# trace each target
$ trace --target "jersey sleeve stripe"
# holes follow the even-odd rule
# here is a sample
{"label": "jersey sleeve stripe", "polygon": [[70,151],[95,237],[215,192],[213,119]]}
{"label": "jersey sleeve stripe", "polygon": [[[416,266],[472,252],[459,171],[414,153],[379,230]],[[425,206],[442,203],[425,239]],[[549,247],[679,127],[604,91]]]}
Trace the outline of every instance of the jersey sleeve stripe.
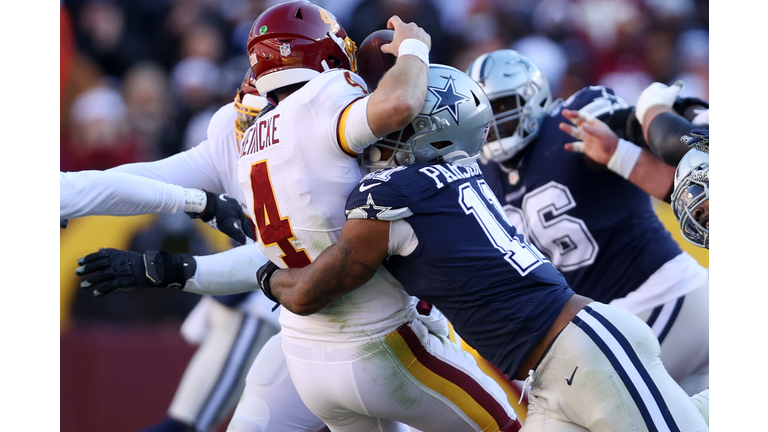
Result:
{"label": "jersey sleeve stripe", "polygon": [[337,125],[337,141],[342,151],[346,154],[352,157],[357,157],[357,153],[352,150],[349,146],[346,137],[346,125],[350,110],[353,104],[364,98],[364,96],[361,96],[350,103],[341,113],[338,120]]}
{"label": "jersey sleeve stripe", "polygon": [[510,415],[498,401],[479,383],[466,373],[431,353],[423,346],[418,337],[408,325],[404,324],[385,337],[388,346],[410,373],[419,381],[449,400],[460,408],[483,430],[499,430],[503,431],[516,430],[517,421],[514,414]]}

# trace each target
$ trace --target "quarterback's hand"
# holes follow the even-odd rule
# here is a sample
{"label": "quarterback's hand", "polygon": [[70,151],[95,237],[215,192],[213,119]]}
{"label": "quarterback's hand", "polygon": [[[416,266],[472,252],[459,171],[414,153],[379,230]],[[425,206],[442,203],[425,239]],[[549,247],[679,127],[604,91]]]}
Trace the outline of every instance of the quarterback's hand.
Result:
{"label": "quarterback's hand", "polygon": [[400,44],[406,39],[416,39],[425,43],[430,50],[431,48],[431,38],[429,34],[420,27],[414,23],[404,23],[397,15],[393,15],[387,22],[387,28],[394,30],[393,40],[389,43],[381,46],[381,52],[398,56]]}
{"label": "quarterback's hand", "polygon": [[279,300],[273,295],[271,289],[270,284],[270,280],[272,276],[275,271],[279,270],[279,267],[272,262],[268,261],[258,269],[257,274],[257,279],[260,287],[263,292],[267,298],[278,304],[280,304]]}
{"label": "quarterback's hand", "polygon": [[205,190],[207,199],[205,209],[200,213],[196,213],[186,212],[192,218],[199,218],[205,222],[210,226],[224,233],[242,245],[247,243],[247,238],[254,239],[249,220],[245,215],[242,207],[237,200],[224,194],[216,195]]}
{"label": "quarterback's hand", "polygon": [[684,86],[683,80],[677,80],[672,86],[668,86],[662,83],[655,82],[642,91],[635,106],[636,117],[642,126],[645,114],[651,106],[658,105],[666,106],[671,108]]}
{"label": "quarterback's hand", "polygon": [[[422,322],[430,333],[447,339],[449,336],[448,320],[436,307],[423,301],[418,301],[416,308],[419,313],[416,318]],[[428,305],[429,306],[428,310],[419,306],[423,306]]]}
{"label": "quarterback's hand", "polygon": [[148,251],[144,254],[130,251],[125,251],[109,248],[102,248],[96,252],[79,259],[76,274],[84,279],[80,285],[82,289],[92,289],[95,296],[105,295],[117,289],[129,291],[136,288],[156,287],[161,288],[183,288],[186,282],[194,273],[196,269],[196,262],[191,255],[183,254],[173,254],[162,251]]}
{"label": "quarterback's hand", "polygon": [[618,136],[611,130],[609,126],[600,120],[591,116],[575,111],[563,109],[562,113],[564,117],[574,123],[576,126],[565,123],[559,123],[559,129],[582,141],[565,144],[565,149],[569,151],[582,152],[586,154],[589,158],[602,165],[607,165],[611,158],[615,152],[618,145]]}

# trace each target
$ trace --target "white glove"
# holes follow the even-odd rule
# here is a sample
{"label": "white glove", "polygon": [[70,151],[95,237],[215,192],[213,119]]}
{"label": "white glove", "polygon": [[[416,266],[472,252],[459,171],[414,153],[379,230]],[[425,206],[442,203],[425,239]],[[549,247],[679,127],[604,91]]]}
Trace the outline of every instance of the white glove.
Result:
{"label": "white glove", "polygon": [[658,105],[663,105],[668,107],[672,107],[673,103],[684,87],[684,82],[678,79],[672,86],[668,86],[662,83],[655,82],[642,91],[639,97],[635,108],[636,116],[641,125],[643,124],[643,119],[647,111],[651,106]]}

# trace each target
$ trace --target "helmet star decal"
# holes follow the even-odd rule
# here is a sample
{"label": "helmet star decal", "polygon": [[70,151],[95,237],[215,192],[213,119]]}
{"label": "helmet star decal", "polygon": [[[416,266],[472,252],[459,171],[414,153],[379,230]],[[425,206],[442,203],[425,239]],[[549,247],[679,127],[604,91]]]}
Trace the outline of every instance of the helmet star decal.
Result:
{"label": "helmet star decal", "polygon": [[445,86],[441,89],[433,86],[428,87],[428,91],[437,97],[437,102],[428,115],[433,115],[439,112],[447,110],[451,115],[457,124],[459,124],[459,112],[458,105],[465,102],[467,102],[471,99],[467,96],[456,92],[454,84],[453,76],[441,77],[446,78]]}

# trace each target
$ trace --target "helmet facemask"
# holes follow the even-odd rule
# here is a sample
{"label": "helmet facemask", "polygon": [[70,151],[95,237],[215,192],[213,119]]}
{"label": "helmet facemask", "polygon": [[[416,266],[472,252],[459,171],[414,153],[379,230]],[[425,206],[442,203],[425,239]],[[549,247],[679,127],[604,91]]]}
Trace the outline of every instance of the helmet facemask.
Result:
{"label": "helmet facemask", "polygon": [[493,107],[494,119],[492,129],[482,151],[484,159],[496,162],[505,162],[512,158],[539,136],[540,125],[553,103],[549,82],[537,66],[513,50],[504,49],[481,55],[469,66],[468,74],[481,85],[491,101]]}
{"label": "helmet facemask", "polygon": [[255,121],[256,118],[263,108],[256,108],[257,105],[264,105],[263,102],[259,104],[258,96],[248,94],[242,95],[238,92],[234,100],[234,107],[238,114],[235,121],[235,134],[238,142],[242,140],[245,132]]}
{"label": "helmet facemask", "polygon": [[677,184],[672,195],[672,206],[673,212],[680,224],[682,234],[691,244],[708,249],[709,239],[709,176],[708,165],[702,164],[693,169],[690,173]]}
{"label": "helmet facemask", "polygon": [[[539,123],[526,106],[526,99],[519,94],[515,93],[510,95],[497,98],[491,101],[494,116],[487,142],[483,148],[484,158],[502,161],[512,158],[530,142],[538,136],[539,130]],[[535,86],[529,82],[528,86]]]}

